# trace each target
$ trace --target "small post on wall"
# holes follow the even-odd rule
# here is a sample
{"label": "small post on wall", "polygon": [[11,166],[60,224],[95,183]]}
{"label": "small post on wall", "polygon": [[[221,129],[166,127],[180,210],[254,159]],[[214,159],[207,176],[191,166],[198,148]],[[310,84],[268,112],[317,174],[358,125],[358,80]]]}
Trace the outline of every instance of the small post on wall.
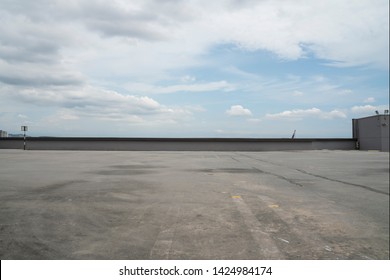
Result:
{"label": "small post on wall", "polygon": [[24,145],[23,146],[25,151],[26,149],[26,131],[28,131],[28,126],[21,126],[21,131],[25,132],[24,133]]}

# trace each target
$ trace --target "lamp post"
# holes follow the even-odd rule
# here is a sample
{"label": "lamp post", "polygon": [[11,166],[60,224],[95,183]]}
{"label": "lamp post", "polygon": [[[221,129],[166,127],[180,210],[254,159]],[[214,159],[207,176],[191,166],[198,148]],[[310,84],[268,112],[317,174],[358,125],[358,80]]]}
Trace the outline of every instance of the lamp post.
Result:
{"label": "lamp post", "polygon": [[21,126],[21,131],[25,132],[24,133],[24,147],[23,145],[25,151],[26,149],[26,131],[28,131],[28,126]]}

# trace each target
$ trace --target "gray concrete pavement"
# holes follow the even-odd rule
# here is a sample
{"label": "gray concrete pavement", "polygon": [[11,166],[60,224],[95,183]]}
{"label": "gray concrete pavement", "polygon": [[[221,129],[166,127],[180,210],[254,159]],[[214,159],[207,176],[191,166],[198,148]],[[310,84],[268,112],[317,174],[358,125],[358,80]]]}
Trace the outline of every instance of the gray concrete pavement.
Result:
{"label": "gray concrete pavement", "polygon": [[256,152],[172,152],[36,151],[0,150],[0,259],[389,259],[389,154],[378,152],[344,151]]}

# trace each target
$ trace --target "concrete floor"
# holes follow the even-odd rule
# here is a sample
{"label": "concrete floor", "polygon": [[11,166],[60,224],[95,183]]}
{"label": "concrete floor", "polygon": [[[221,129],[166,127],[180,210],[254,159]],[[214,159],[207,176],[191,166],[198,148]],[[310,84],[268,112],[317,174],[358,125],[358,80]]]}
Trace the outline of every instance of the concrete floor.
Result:
{"label": "concrete floor", "polygon": [[0,259],[7,259],[269,259],[389,259],[389,154],[378,152],[341,151],[257,152],[158,152],[40,151],[0,150]]}

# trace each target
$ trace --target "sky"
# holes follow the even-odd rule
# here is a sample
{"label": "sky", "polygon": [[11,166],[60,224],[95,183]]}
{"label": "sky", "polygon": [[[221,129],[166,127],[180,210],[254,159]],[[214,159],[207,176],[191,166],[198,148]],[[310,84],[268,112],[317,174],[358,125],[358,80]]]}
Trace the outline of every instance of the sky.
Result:
{"label": "sky", "polygon": [[296,129],[296,138],[350,138],[352,134],[352,119],[369,116],[389,108],[389,2],[385,0],[333,0],[321,1],[299,0],[292,1],[242,0],[146,0],[140,1],[108,0],[0,0],[0,129],[16,134],[20,133],[20,125],[27,125],[31,136],[151,137],[187,137],[290,138]]}

